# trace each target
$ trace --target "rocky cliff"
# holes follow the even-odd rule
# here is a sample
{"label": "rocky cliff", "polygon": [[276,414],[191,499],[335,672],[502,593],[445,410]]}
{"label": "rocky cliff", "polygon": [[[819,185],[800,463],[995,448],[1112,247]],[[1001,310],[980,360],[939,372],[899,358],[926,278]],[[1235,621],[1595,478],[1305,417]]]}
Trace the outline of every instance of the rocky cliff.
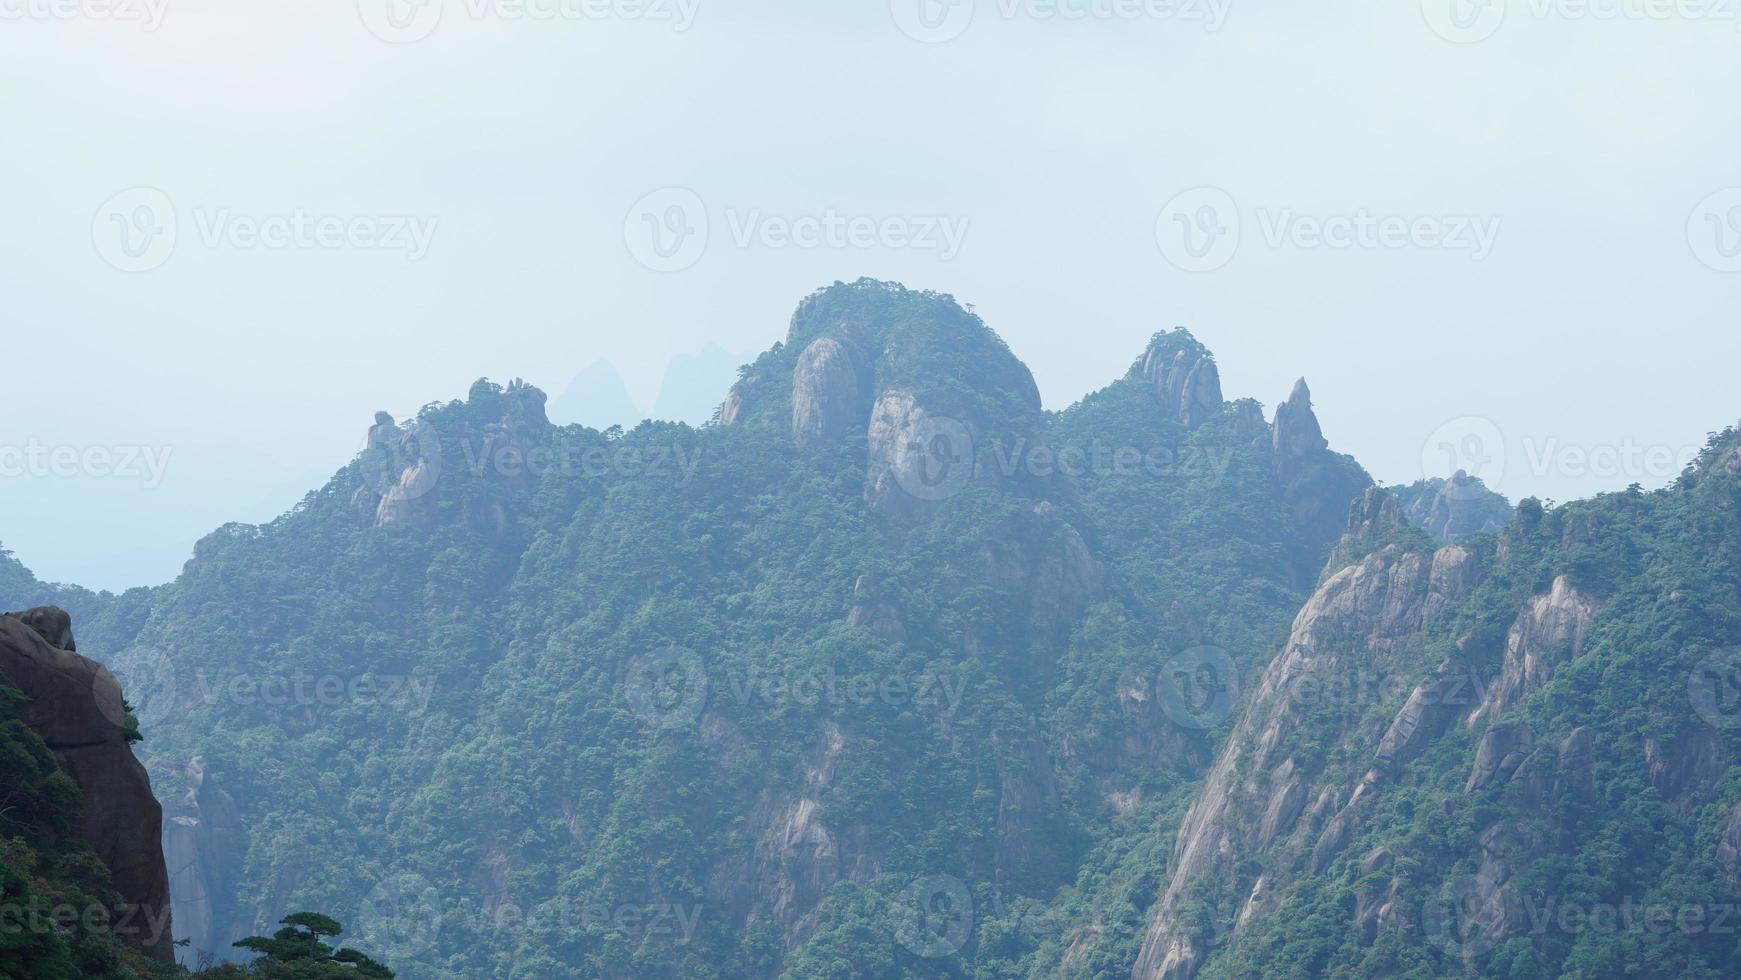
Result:
{"label": "rocky cliff", "polygon": [[[1265,963],[1294,962],[1310,973],[1525,975],[1719,975],[1733,948],[1706,942],[1704,929],[1655,930],[1625,925],[1627,909],[1669,908],[1702,918],[1736,900],[1740,811],[1724,781],[1734,751],[1733,688],[1735,504],[1741,489],[1725,464],[1737,437],[1725,433],[1676,486],[1648,495],[1633,491],[1550,511],[1530,500],[1492,537],[1432,548],[1400,501],[1375,488],[1358,505],[1317,589],[1248,699],[1177,832],[1168,871],[1132,971],[1138,979],[1244,975]],[[1479,496],[1450,500],[1435,486],[1436,513]],[[1651,942],[1659,960],[1639,967],[1640,944]],[[1493,530],[1455,519],[1435,529]],[[1604,913],[1622,925],[1590,927]]]}
{"label": "rocky cliff", "polygon": [[61,768],[77,786],[82,803],[70,823],[104,865],[122,905],[109,911],[111,926],[123,940],[162,962],[174,961],[168,879],[161,847],[162,813],[145,770],[128,747],[131,724],[119,684],[105,667],[76,653],[70,617],[57,607],[43,607],[0,616],[0,686],[19,691],[26,700],[17,707],[17,717],[43,740]]}
{"label": "rocky cliff", "polygon": [[[1301,863],[1325,864],[1346,839],[1368,785],[1444,720],[1426,709],[1437,699],[1421,696],[1388,727],[1378,727],[1371,713],[1345,710],[1363,697],[1378,697],[1414,668],[1422,625],[1465,592],[1477,574],[1475,554],[1454,546],[1435,551],[1407,541],[1408,527],[1394,498],[1374,488],[1354,508],[1349,530],[1326,577],[1295,620],[1287,643],[1269,664],[1180,827],[1174,847],[1169,881],[1159,900],[1134,969],[1136,977],[1190,978],[1215,946],[1254,918],[1271,912]],[[1345,785],[1323,770],[1323,743],[1364,742],[1373,767],[1358,785]],[[1189,898],[1208,883],[1225,896],[1208,921],[1185,914]]]}

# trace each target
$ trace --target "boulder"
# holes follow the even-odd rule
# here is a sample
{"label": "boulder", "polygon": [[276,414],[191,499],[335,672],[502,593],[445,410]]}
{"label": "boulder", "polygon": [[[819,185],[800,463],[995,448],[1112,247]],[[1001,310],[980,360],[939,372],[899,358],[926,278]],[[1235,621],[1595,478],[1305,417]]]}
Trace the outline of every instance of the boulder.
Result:
{"label": "boulder", "polygon": [[21,612],[4,614],[32,628],[51,646],[61,650],[76,652],[76,645],[72,630],[70,615],[60,608],[52,606],[40,606]]}

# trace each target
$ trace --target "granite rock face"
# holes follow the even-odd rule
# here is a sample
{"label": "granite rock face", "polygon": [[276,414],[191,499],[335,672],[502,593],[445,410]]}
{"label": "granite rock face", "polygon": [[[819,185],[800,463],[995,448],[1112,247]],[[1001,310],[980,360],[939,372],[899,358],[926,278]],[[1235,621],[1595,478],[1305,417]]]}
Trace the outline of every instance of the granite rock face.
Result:
{"label": "granite rock face", "polygon": [[245,831],[237,804],[208,771],[202,758],[195,758],[187,767],[188,792],[180,799],[169,802],[163,837],[163,850],[170,877],[169,884],[179,932],[188,942],[192,961],[204,955],[227,960],[233,952],[231,944],[250,933],[249,923],[233,922],[228,914],[240,884],[235,877],[243,864],[246,848]]}
{"label": "granite rock face", "polygon": [[852,356],[841,342],[831,338],[818,338],[804,350],[794,371],[792,401],[792,426],[794,442],[801,449],[843,437],[854,430],[863,428],[868,407],[858,369]]}
{"label": "granite rock face", "polygon": [[1286,469],[1327,450],[1328,444],[1313,408],[1310,390],[1304,378],[1299,378],[1287,400],[1277,406],[1273,431],[1273,446],[1279,467]]}
{"label": "granite rock face", "polygon": [[[377,412],[359,461],[362,480],[350,503],[361,521],[379,527],[398,525],[429,528],[442,519],[442,503],[464,503],[448,510],[479,530],[500,533],[508,524],[511,497],[536,483],[536,451],[545,444],[551,427],[545,409],[547,398],[543,391],[516,378],[504,388],[481,379],[473,384],[466,403],[471,416],[456,446],[423,417],[401,426],[387,412]],[[464,491],[479,479],[485,493],[472,495]]]}
{"label": "granite rock face", "polygon": [[1158,400],[1168,416],[1188,427],[1195,427],[1223,410],[1224,401],[1218,368],[1210,352],[1182,327],[1168,333],[1157,334],[1135,370],[1153,386]]}
{"label": "granite rock face", "polygon": [[[1364,777],[1349,782],[1295,755],[1296,733],[1324,724],[1318,706],[1350,697],[1379,697],[1418,654],[1421,628],[1479,581],[1478,570],[1462,568],[1472,557],[1383,542],[1407,526],[1395,501],[1375,488],[1351,509],[1347,533],[1318,588],[1296,618],[1287,644],[1264,672],[1180,827],[1163,893],[1157,901],[1133,974],[1138,980],[1192,978],[1213,950],[1280,906],[1298,875],[1323,870],[1346,848],[1360,822],[1361,804],[1395,767],[1453,724],[1457,715],[1453,688],[1463,672],[1450,664],[1419,682],[1387,729],[1355,728],[1345,715],[1332,733],[1373,760]],[[1215,882],[1238,899],[1229,935],[1206,933],[1184,913],[1192,893]],[[1386,896],[1368,895],[1360,913],[1374,923]],[[1374,688],[1351,691],[1339,685],[1347,678],[1373,678]]]}
{"label": "granite rock face", "polygon": [[1479,479],[1462,470],[1447,479],[1422,480],[1410,486],[1394,489],[1410,520],[1441,542],[1451,543],[1476,534],[1499,532],[1512,516],[1513,509],[1505,497],[1491,490]]}
{"label": "granite rock face", "polygon": [[1277,406],[1270,434],[1273,467],[1287,511],[1309,545],[1307,553],[1321,554],[1336,544],[1345,531],[1349,505],[1373,484],[1372,478],[1350,457],[1331,451],[1313,407],[1310,391],[1303,377],[1296,383],[1288,399]]}
{"label": "granite rock face", "polygon": [[111,873],[111,882],[127,907],[128,921],[114,923],[120,937],[160,962],[173,962],[174,953],[167,872],[161,846],[162,812],[144,768],[134,756],[126,740],[126,712],[119,684],[104,666],[74,653],[70,618],[60,609],[44,607],[17,614],[0,615],[0,685],[14,688],[31,699],[17,708],[20,719],[38,734],[82,792],[85,807],[72,823]]}

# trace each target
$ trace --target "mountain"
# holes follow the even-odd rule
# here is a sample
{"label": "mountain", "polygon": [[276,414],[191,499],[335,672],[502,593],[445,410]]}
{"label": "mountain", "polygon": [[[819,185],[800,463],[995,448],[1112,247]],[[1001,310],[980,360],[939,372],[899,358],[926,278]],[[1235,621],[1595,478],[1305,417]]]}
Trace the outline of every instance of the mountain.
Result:
{"label": "mountain", "polygon": [[1722,977],[1741,973],[1741,953],[1724,923],[1741,895],[1741,787],[1728,768],[1737,746],[1741,619],[1741,436],[1729,429],[1675,485],[1650,494],[1636,489],[1550,509],[1528,499],[1502,532],[1438,548],[1407,523],[1400,501],[1377,489],[1367,494],[1317,588],[1247,702],[1175,836],[1163,891],[1152,912],[1134,976],[1561,976]]}
{"label": "mountain", "polygon": [[736,380],[743,358],[711,343],[697,354],[680,354],[668,361],[655,402],[649,413],[637,408],[615,366],[601,359],[586,368],[550,401],[548,415],[559,424],[576,423],[603,430],[616,425],[631,428],[647,417],[699,426],[711,420],[719,406],[720,394]]}
{"label": "mountain", "polygon": [[549,414],[559,422],[587,425],[601,430],[615,426],[633,427],[646,416],[636,406],[615,366],[603,359],[595,361],[576,376],[550,403]]}
{"label": "mountain", "polygon": [[1184,330],[1158,334],[1124,377],[1062,413],[1044,412],[1030,372],[982,322],[949,297],[867,280],[826,288],[801,303],[784,340],[749,364],[710,426],[647,422],[620,434],[549,423],[541,391],[486,382],[403,423],[378,414],[364,453],[278,521],[214,531],[172,585],[86,600],[81,641],[124,679],[148,739],[139,747],[166,807],[176,909],[194,950],[219,952],[291,907],[332,910],[404,976],[829,976],[1008,975],[1064,957],[1129,969],[1141,932],[1064,950],[1086,902],[1131,922],[1146,911],[1165,835],[1212,758],[1236,690],[1195,679],[1260,670],[1311,589],[1354,499],[1372,483],[1355,462],[1328,449],[1302,382],[1269,423],[1256,401],[1225,402],[1213,356]]}
{"label": "mountain", "polygon": [[668,364],[652,412],[652,417],[696,425],[704,424],[712,418],[719,405],[719,395],[737,379],[738,369],[748,358],[733,354],[715,344],[708,344],[697,354],[681,354],[672,358]]}
{"label": "mountain", "polygon": [[978,317],[950,297],[864,279],[823,289],[801,302],[782,340],[745,367],[708,425],[647,421],[625,431],[552,424],[538,388],[485,381],[405,422],[377,414],[364,451],[282,518],[208,534],[175,583],[116,596],[43,583],[0,554],[0,609],[55,601],[78,616],[81,648],[121,677],[145,741],[134,746],[160,798],[176,925],[196,952],[220,953],[292,908],[331,910],[403,977],[714,977],[1729,976],[1741,967],[1719,921],[1741,896],[1741,785],[1728,775],[1738,671],[1741,436],[1726,430],[1675,485],[1554,507],[1507,503],[1468,476],[1385,490],[1328,442],[1303,379],[1273,411],[1225,396],[1212,353],[1182,328],[1156,333],[1122,377],[1063,411],[1044,410],[1030,371]]}

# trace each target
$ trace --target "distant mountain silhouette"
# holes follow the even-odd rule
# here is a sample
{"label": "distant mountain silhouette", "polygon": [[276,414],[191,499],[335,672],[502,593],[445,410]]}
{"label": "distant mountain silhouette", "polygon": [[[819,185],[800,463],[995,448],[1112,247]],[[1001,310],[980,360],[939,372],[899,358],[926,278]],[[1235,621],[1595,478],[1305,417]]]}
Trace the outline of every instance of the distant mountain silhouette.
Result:
{"label": "distant mountain silhouette", "polygon": [[668,364],[652,414],[655,418],[699,425],[709,420],[721,403],[725,392],[736,380],[739,366],[752,359],[750,355],[733,354],[716,345],[709,344],[698,354],[682,354],[672,358]]}
{"label": "distant mountain silhouette", "polygon": [[630,429],[647,417],[699,425],[711,419],[727,391],[736,380],[738,367],[751,357],[735,354],[710,343],[698,354],[679,354],[668,362],[654,406],[650,412],[641,409],[628,392],[620,373],[612,363],[602,359],[594,361],[549,402],[548,410],[551,421],[559,425],[577,423],[601,430],[617,424]]}
{"label": "distant mountain silhouette", "polygon": [[602,359],[595,361],[576,376],[548,405],[548,415],[555,424],[577,423],[602,430],[616,424],[632,429],[644,416],[630,396],[617,369],[609,362]]}

